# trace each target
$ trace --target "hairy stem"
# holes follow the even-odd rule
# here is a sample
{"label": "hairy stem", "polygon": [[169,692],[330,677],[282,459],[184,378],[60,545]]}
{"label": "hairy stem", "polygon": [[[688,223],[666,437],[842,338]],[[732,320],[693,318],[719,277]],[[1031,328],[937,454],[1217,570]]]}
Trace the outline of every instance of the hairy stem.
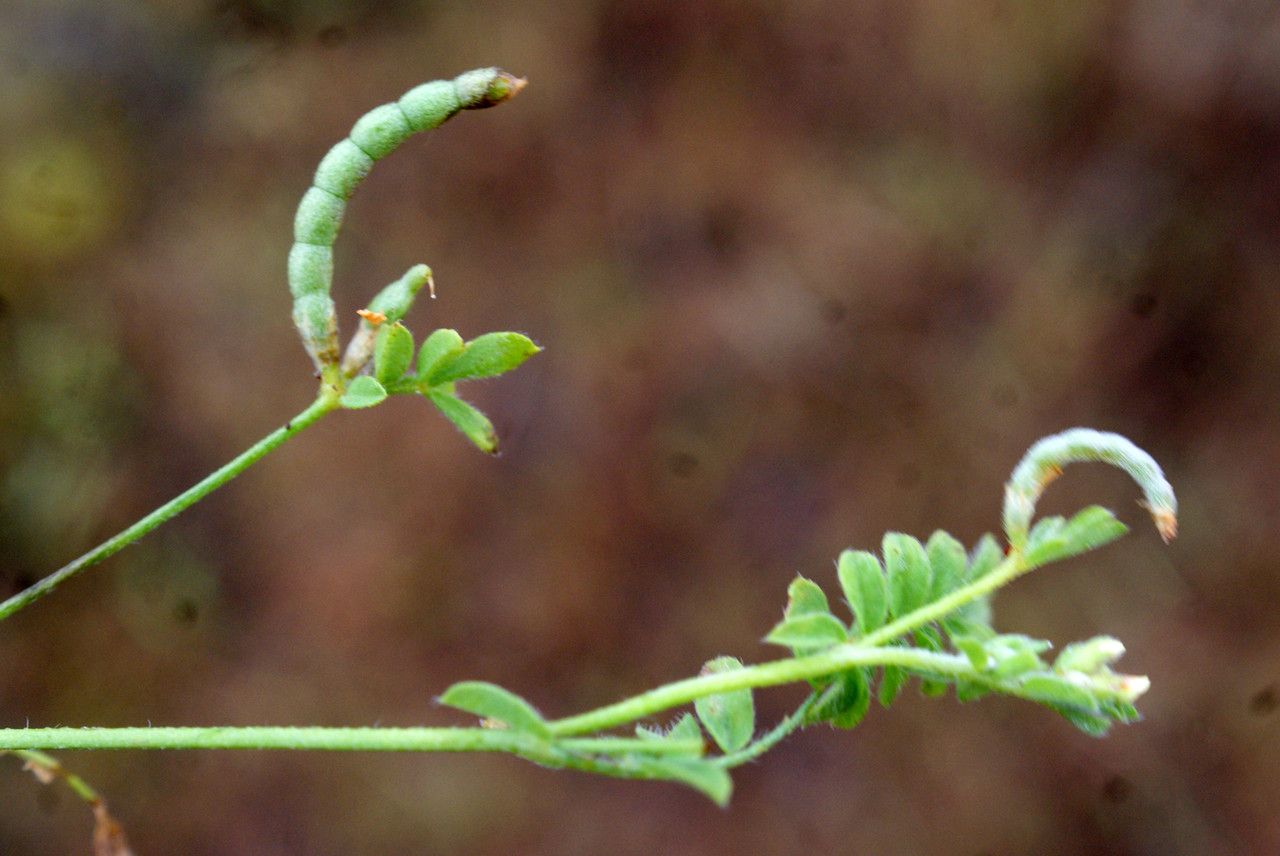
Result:
{"label": "hairy stem", "polygon": [[739,689],[778,685],[828,676],[857,666],[894,665],[941,675],[958,675],[973,672],[962,658],[910,648],[884,647],[887,643],[946,615],[963,605],[994,591],[1028,570],[1015,552],[979,579],[890,623],[859,640],[814,654],[676,682],[621,702],[551,723],[552,734],[560,735],[586,733],[614,727],[705,696]]}
{"label": "hairy stem", "polygon": [[1025,565],[1021,558],[1021,554],[1015,551],[994,568],[976,580],[887,624],[857,641],[859,645],[876,646],[882,645],[943,617],[964,605],[993,592],[1032,568]]}
{"label": "hairy stem", "polygon": [[[480,728],[346,728],[253,726],[237,727],[0,728],[0,750],[31,749],[271,749],[347,751],[483,751],[510,752],[548,764],[550,743],[533,735],[511,730]],[[648,753],[681,752],[690,749],[679,741],[664,749],[663,742],[612,737],[573,738],[626,724],[706,696],[741,689],[774,686],[828,676],[860,666],[896,665],[936,675],[974,677],[974,670],[965,656],[901,647],[870,648],[851,642],[811,656],[781,660],[674,682],[613,705],[550,723],[557,757],[565,752],[607,753],[638,748]],[[763,751],[799,724],[808,703],[762,740],[763,747],[734,761],[738,764]]]}
{"label": "hairy stem", "polygon": [[964,656],[903,647],[870,647],[859,641],[835,646],[819,653],[744,667],[736,670],[704,675],[675,682],[595,710],[548,723],[553,736],[565,736],[595,732],[623,725],[706,696],[737,690],[781,685],[830,676],[856,667],[893,665],[937,675],[970,677],[975,671]]}
{"label": "hairy stem", "polygon": [[818,692],[812,692],[799,707],[768,732],[741,749],[714,759],[715,764],[725,769],[731,769],[753,760],[763,754],[787,736],[803,725],[808,712],[821,696]]}
{"label": "hairy stem", "polygon": [[572,769],[621,778],[650,779],[663,777],[644,766],[620,765],[609,760],[608,754],[636,750],[648,755],[688,755],[696,752],[701,741],[659,741],[618,738],[582,738],[551,742],[525,732],[487,728],[344,728],[255,726],[251,727],[42,728],[0,729],[0,750],[13,748],[74,750],[167,749],[348,751],[399,752],[506,752],[547,767]]}
{"label": "hairy stem", "polygon": [[107,558],[141,538],[231,480],[270,452],[338,406],[338,394],[327,384],[314,402],[282,427],[272,432],[231,461],[185,491],[86,553],[29,587],[0,603],[0,621],[55,590],[60,584]]}

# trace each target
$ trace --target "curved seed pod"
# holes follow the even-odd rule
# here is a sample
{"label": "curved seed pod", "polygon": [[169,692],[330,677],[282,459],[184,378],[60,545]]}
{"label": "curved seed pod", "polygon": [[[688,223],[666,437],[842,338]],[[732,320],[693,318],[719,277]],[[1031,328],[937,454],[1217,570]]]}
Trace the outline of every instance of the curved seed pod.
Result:
{"label": "curved seed pod", "polygon": [[414,133],[435,128],[463,109],[478,109],[493,106],[511,98],[521,90],[526,82],[496,68],[471,70],[450,81],[433,81],[412,89],[396,102],[379,106],[357,120],[348,137],[334,146],[321,160],[310,188],[302,197],[295,217],[293,246],[289,254],[288,281],[295,302],[293,316],[305,346],[319,370],[338,363],[337,320],[330,294],[333,269],[333,245],[349,198],[377,160],[389,154]]}
{"label": "curved seed pod", "polygon": [[1025,545],[1028,527],[1034,514],[1036,503],[1046,487],[1070,463],[1091,461],[1107,463],[1124,470],[1135,480],[1144,492],[1144,507],[1149,511],[1162,538],[1167,542],[1177,535],[1177,504],[1173,489],[1152,457],[1129,440],[1117,434],[1078,427],[1043,439],[1034,444],[1015,468],[1006,487],[1003,513],[1004,527],[1011,546],[1020,549]]}

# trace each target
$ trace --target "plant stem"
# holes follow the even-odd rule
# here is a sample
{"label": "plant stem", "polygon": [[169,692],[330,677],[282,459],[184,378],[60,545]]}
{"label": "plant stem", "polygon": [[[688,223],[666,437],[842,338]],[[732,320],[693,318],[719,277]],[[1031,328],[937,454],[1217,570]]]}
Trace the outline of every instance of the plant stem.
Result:
{"label": "plant stem", "polygon": [[345,728],[250,726],[246,727],[133,727],[111,728],[38,728],[0,729],[0,749],[258,749],[353,751],[495,751],[519,752],[543,741],[526,734],[510,730],[479,728]]}
{"label": "plant stem", "polygon": [[803,724],[807,713],[820,696],[818,692],[811,692],[802,704],[767,733],[740,750],[722,756],[713,760],[716,765],[727,770],[750,761],[763,754]]}
{"label": "plant stem", "polygon": [[683,680],[596,710],[550,723],[552,734],[563,735],[587,733],[614,727],[705,696],[733,690],[783,684],[827,676],[859,666],[880,665],[897,665],[941,675],[972,676],[973,671],[965,658],[910,648],[884,647],[887,643],[948,614],[963,605],[988,594],[1030,569],[1016,551],[982,577],[854,642],[837,646],[816,654],[747,667],[737,670]]}
{"label": "plant stem", "polygon": [[1024,563],[1020,552],[1014,551],[999,564],[973,582],[956,589],[945,596],[913,611],[859,639],[858,644],[869,646],[878,646],[887,643],[946,615],[964,605],[993,592],[1032,568]]}
{"label": "plant stem", "polygon": [[[682,753],[690,748],[680,741],[664,747],[664,741],[609,737],[546,740],[514,730],[479,728],[349,728],[252,726],[238,727],[0,728],[0,751],[23,749],[274,749],[348,751],[482,751],[509,752],[546,763],[566,764],[566,752],[613,752],[633,750],[662,754]],[[937,675],[970,676],[975,672],[965,656],[901,647],[867,648],[852,642],[806,657],[786,659],[678,681],[595,711],[549,723],[554,739],[617,727],[702,697],[740,689],[774,686],[825,676],[861,666],[896,665]],[[778,739],[798,724],[808,702],[776,729]],[[761,739],[766,749],[774,742],[772,733]]]}
{"label": "plant stem", "polygon": [[234,459],[170,501],[159,507],[116,535],[31,586],[0,603],[0,621],[50,593],[62,583],[89,567],[105,559],[141,538],[231,480],[270,452],[338,406],[338,393],[326,384],[314,402],[282,427],[269,434]]}
{"label": "plant stem", "polygon": [[52,749],[71,750],[170,749],[419,752],[496,752],[512,754],[547,767],[573,769],[621,778],[640,779],[664,778],[662,774],[641,765],[619,765],[608,758],[586,753],[638,751],[648,755],[692,755],[698,747],[691,741],[632,740],[620,738],[588,738],[554,742],[529,734],[511,730],[480,728],[344,728],[263,726],[255,727],[42,728],[0,729],[0,749]]}
{"label": "plant stem", "polygon": [[595,710],[548,723],[553,736],[565,736],[595,732],[623,725],[706,696],[737,690],[782,685],[836,674],[856,667],[894,665],[931,674],[968,677],[975,672],[965,656],[901,647],[870,647],[859,641],[835,646],[815,654],[749,666],[740,669],[681,680]]}

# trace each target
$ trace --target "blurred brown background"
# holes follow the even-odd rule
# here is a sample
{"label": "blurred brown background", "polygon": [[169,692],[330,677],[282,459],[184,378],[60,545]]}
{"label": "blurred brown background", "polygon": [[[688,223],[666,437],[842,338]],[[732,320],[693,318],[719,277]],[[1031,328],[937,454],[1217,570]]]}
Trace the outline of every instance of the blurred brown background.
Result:
{"label": "blurred brown background", "polygon": [[[1182,538],[1163,548],[1121,473],[1078,467],[1048,494],[1046,511],[1103,501],[1137,526],[1119,545],[1024,580],[998,599],[998,625],[1064,642],[1110,631],[1130,646],[1122,667],[1153,677],[1143,722],[1095,742],[1027,703],[907,697],[854,732],[807,731],[741,772],[727,812],[676,786],[599,780],[496,757],[216,753],[62,754],[108,797],[141,854],[532,853],[1266,854],[1280,852],[1280,539],[1275,530],[1280,462],[1280,15],[1273,0],[1081,2],[394,2],[46,0],[3,5],[0,28],[0,586],[8,595],[178,492],[303,407],[314,385],[291,324],[283,272],[294,207],[320,157],[361,113],[422,81],[493,63],[530,77],[530,89],[502,109],[465,115],[382,162],[356,196],[339,242],[336,292],[347,328],[363,298],[419,260],[435,267],[441,297],[414,310],[413,328],[521,329],[547,348],[517,375],[471,388],[505,437],[505,455],[487,460],[419,400],[330,418],[179,520],[0,627],[0,720],[6,725],[463,723],[431,701],[451,681],[478,677],[507,685],[563,716],[693,673],[717,653],[758,661],[778,654],[760,644],[798,571],[836,591],[832,560],[844,546],[875,547],[883,531],[949,529],[968,543],[997,526],[1001,483],[1035,438],[1077,424],[1124,432],[1162,461],[1183,502]],[[90,823],[83,805],[0,758],[0,853],[86,852]],[[800,697],[795,687],[758,696],[765,724]]]}

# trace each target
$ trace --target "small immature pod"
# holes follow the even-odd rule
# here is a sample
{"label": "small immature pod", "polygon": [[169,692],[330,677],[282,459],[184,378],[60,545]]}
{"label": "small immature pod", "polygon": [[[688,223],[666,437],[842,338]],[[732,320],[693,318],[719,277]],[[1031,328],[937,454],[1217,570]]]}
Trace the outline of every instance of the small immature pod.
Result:
{"label": "small immature pod", "polygon": [[426,264],[419,264],[410,268],[402,277],[385,287],[370,301],[367,308],[371,311],[384,314],[389,322],[400,321],[410,309],[418,293],[432,281],[432,271]]}
{"label": "small immature pod", "polygon": [[431,269],[423,263],[409,269],[403,276],[380,291],[369,303],[367,311],[381,317],[382,321],[375,325],[363,318],[356,333],[349,344],[342,361],[342,373],[350,378],[364,367],[372,355],[379,327],[399,321],[410,309],[418,292],[431,282]]}

